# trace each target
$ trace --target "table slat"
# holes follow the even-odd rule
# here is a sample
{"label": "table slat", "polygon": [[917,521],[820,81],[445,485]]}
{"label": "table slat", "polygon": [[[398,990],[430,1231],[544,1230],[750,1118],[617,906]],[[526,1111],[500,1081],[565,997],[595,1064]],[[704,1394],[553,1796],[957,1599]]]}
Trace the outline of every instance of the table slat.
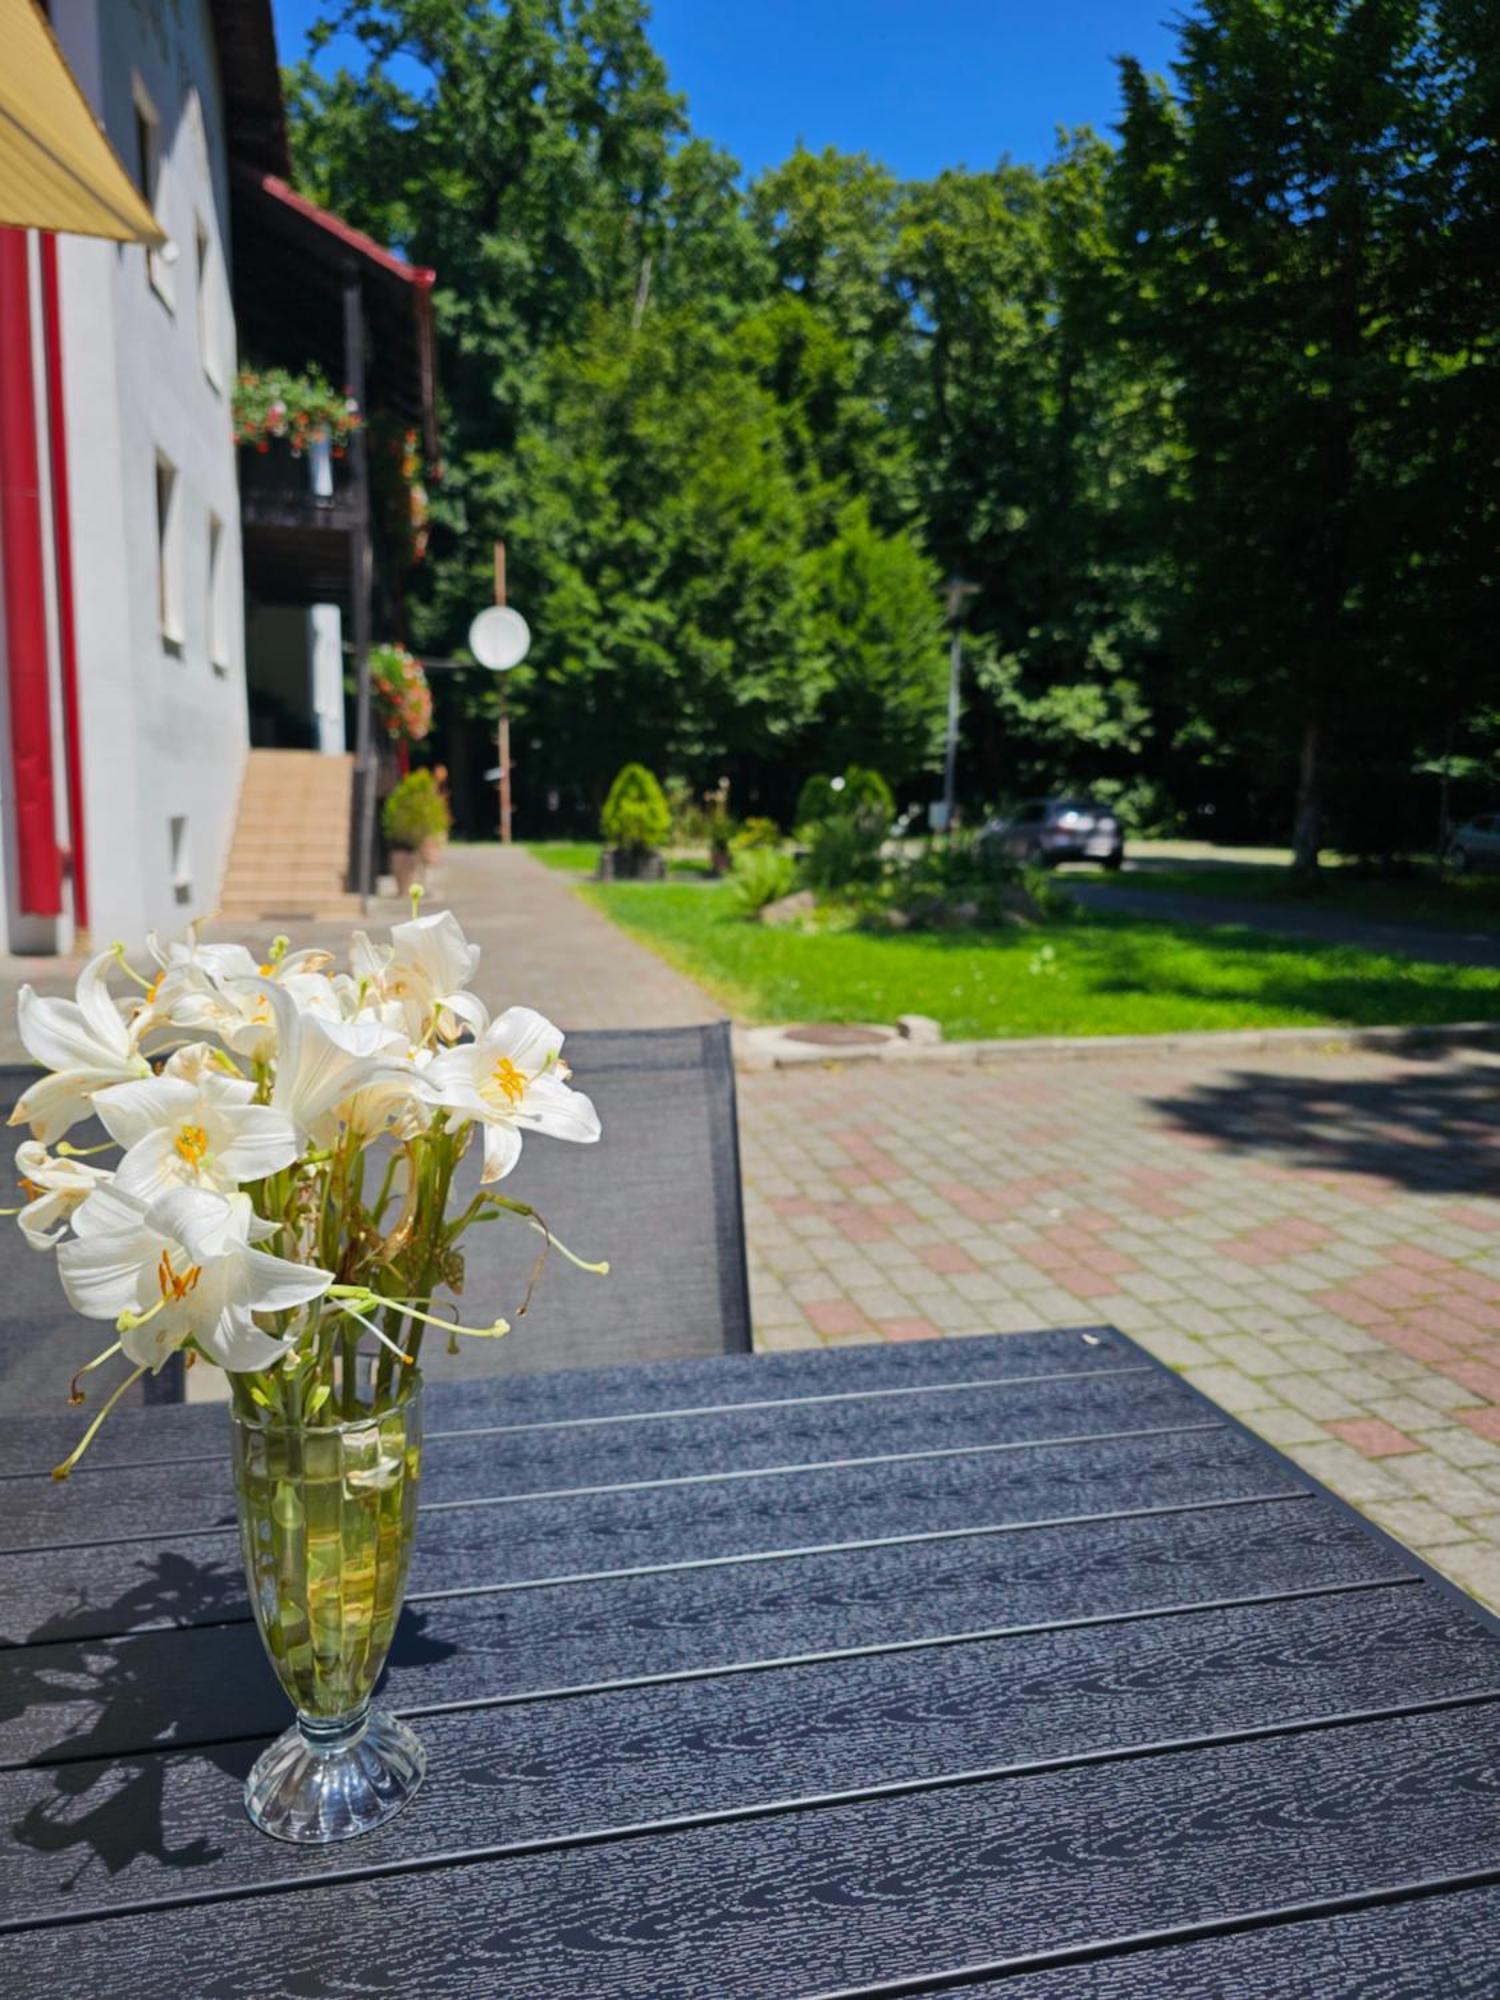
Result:
{"label": "table slat", "polygon": [[[1430,1589],[1396,1588],[958,1645],[430,1718],[418,1724],[430,1758],[430,1777],[404,1819],[351,1847],[301,1851],[259,1836],[240,1811],[240,1787],[260,1742],[136,1759],[123,1787],[110,1760],[0,1774],[0,1821],[16,1834],[0,1851],[0,1922],[194,1896],[396,1863],[411,1853],[515,1847],[876,1787],[1126,1752],[1131,1748],[1479,1695],[1500,1698],[1500,1659],[1488,1637],[1449,1600]],[[78,1869],[81,1857],[105,1848],[108,1870]]]}
{"label": "table slat", "polygon": [[1500,1884],[1427,1896],[1343,1914],[1080,1963],[997,1981],[967,1982],[950,1990],[955,2000],[1165,2000],[1364,2000],[1494,2000],[1500,1963]]}
{"label": "table slat", "polygon": [[[919,1347],[899,1343],[655,1363],[648,1367],[572,1370],[427,1385],[429,1428],[463,1430],[499,1425],[618,1419],[636,1414],[802,1398],[929,1390],[936,1385],[1006,1379],[1040,1373],[1104,1372],[1142,1364],[1140,1352],[1106,1326],[971,1337]],[[223,1406],[199,1404],[175,1408],[123,1409],[114,1414],[88,1450],[94,1468],[223,1456]],[[78,1442],[79,1412],[60,1409],[0,1423],[0,1475],[44,1475]],[[545,1320],[540,1320],[521,1337],[545,1341]],[[67,1381],[58,1381],[59,1407],[66,1395]]]}
{"label": "table slat", "polygon": [[[493,1700],[670,1675],[717,1672],[766,1661],[1301,1592],[1394,1581],[1409,1575],[1398,1555],[1307,1501],[1289,1501],[904,1545],[434,1600],[407,1609],[393,1651],[384,1700],[417,1712],[454,1702]],[[0,1713],[6,1713],[5,1761],[130,1753],[166,1742],[201,1743],[283,1727],[287,1711],[252,1626],[242,1623],[96,1641],[62,1642],[0,1652]]]}
{"label": "table slat", "polygon": [[[684,1479],[737,1476],[836,1461],[1203,1424],[1214,1421],[1185,1387],[1168,1376],[1142,1370],[1067,1381],[1027,1381],[947,1395],[722,1410],[706,1416],[660,1416],[629,1422],[552,1430],[453,1435],[437,1440],[423,1464],[423,1505]],[[0,1530],[6,1549],[80,1542],[95,1545],[161,1531],[165,1473],[160,1467],[127,1467],[104,1471],[81,1470],[62,1486],[49,1478],[7,1481],[0,1491]],[[224,1454],[171,1469],[169,1484],[172,1526],[180,1534],[234,1520],[226,1438]]]}
{"label": "table slat", "polygon": [[[792,1479],[650,1487],[557,1499],[525,1499],[424,1513],[413,1561],[411,1594],[486,1587],[886,1538],[894,1538],[1303,1492],[1296,1467],[1277,1463],[1228,1430],[1217,1429],[1036,1448],[998,1460],[987,1452],[815,1470]],[[249,1615],[236,1530],[216,1534],[0,1556],[0,1643],[104,1635],[166,1624],[203,1624]]]}
{"label": "table slat", "polygon": [[441,1992],[446,2000],[492,2000],[497,1991],[553,2000],[603,1992],[616,2000],[699,2000],[709,1966],[715,2000],[782,2000],[972,1966],[1022,1965],[1038,1956],[1188,1925],[1234,1921],[1347,1896],[1500,1868],[1500,1791],[1489,1716],[1468,1709],[947,1789],[512,1859],[395,1875],[17,1935],[6,1947],[12,1981],[30,1996],[102,1991],[119,2000],[160,1992],[166,1940],[177,1989],[211,2000],[321,1991]]}

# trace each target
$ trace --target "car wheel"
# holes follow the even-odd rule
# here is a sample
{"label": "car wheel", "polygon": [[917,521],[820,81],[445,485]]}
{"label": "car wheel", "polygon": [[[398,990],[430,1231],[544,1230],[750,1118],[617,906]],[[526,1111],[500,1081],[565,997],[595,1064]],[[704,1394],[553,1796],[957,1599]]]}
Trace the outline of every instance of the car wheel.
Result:
{"label": "car wheel", "polygon": [[1123,865],[1123,849],[1117,849],[1104,858],[1103,867],[1110,872],[1119,872]]}
{"label": "car wheel", "polygon": [[1453,872],[1460,874],[1468,872],[1470,865],[1470,858],[1466,849],[1460,845],[1455,845],[1449,849],[1447,857],[1448,865]]}

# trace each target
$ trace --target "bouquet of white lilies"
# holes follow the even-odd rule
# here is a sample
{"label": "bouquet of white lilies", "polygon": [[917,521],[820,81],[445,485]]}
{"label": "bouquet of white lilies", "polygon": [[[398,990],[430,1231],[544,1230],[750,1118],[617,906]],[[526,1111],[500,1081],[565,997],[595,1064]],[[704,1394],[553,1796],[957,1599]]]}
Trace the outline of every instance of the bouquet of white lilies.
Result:
{"label": "bouquet of white lilies", "polygon": [[[493,1019],[469,987],[481,955],[449,912],[398,923],[384,945],[356,932],[345,972],[324,951],[294,951],[279,937],[262,964],[242,945],[149,941],[154,977],[133,970],[118,945],[85,966],[72,1001],[19,994],[19,1032],[28,1051],[48,1072],[22,1095],[10,1122],[32,1128],[16,1157],[28,1203],[14,1212],[31,1245],[56,1254],[63,1288],[80,1315],[112,1322],[118,1338],[73,1381],[118,1355],[133,1366],[55,1475],[65,1477],[126,1388],[178,1351],[226,1369],[238,1408],[309,1426],[386,1407],[417,1360],[425,1327],[491,1337],[508,1331],[505,1320],[467,1326],[433,1312],[433,1292],[463,1287],[459,1237],[473,1222],[509,1212],[553,1240],[534,1210],[493,1190],[517,1163],[526,1131],[587,1143],[600,1135],[592,1102],[569,1086],[560,1033],[536,1011],[513,1007]],[[450,1214],[454,1167],[476,1140],[484,1146],[481,1179],[472,1199]],[[78,1149],[65,1136],[92,1114],[109,1137],[104,1145]],[[108,984],[112,971],[128,976],[136,989],[121,1001]]]}

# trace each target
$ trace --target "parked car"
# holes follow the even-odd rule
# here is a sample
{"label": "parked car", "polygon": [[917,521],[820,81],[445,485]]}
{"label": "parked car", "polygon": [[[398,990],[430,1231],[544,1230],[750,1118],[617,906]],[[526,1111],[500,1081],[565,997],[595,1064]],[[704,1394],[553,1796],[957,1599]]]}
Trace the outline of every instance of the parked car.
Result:
{"label": "parked car", "polygon": [[1455,828],[1450,835],[1444,855],[1445,864],[1458,873],[1484,869],[1500,869],[1500,815],[1487,814],[1472,818]]}
{"label": "parked car", "polygon": [[1065,861],[1093,861],[1113,870],[1122,866],[1124,856],[1123,831],[1117,817],[1105,806],[1084,798],[1055,798],[1025,802],[1010,819],[994,819],[983,828],[979,837],[981,849],[1035,866],[1049,867]]}

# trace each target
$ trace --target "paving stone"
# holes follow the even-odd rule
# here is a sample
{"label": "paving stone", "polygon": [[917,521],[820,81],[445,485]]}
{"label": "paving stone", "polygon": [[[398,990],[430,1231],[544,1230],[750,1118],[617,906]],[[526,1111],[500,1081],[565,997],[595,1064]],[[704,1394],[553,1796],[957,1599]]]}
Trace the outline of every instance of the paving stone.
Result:
{"label": "paving stone", "polygon": [[1493,1611],[1500,1611],[1500,1546],[1492,1541],[1477,1541],[1442,1550],[1437,1562],[1444,1572]]}
{"label": "paving stone", "polygon": [[1372,1499],[1364,1502],[1363,1510],[1381,1526],[1414,1551],[1474,1540],[1475,1524],[1461,1522],[1440,1509],[1420,1500],[1388,1501]]}

